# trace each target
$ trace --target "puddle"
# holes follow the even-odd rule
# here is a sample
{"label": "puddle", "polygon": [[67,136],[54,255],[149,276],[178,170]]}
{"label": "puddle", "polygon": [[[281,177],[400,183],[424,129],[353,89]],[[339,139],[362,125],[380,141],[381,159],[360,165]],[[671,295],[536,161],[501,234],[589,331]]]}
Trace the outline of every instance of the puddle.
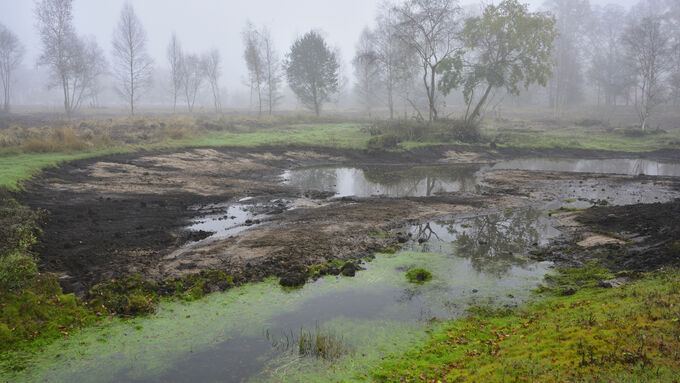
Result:
{"label": "puddle", "polygon": [[286,171],[282,177],[285,183],[296,187],[304,191],[315,190],[329,192],[334,192],[336,197],[351,196],[365,197],[375,195],[381,195],[391,197],[419,197],[430,196],[443,192],[474,192],[477,184],[475,174],[481,169],[483,165],[457,165],[451,166],[382,167],[330,167],[308,168]]}
{"label": "puddle", "polygon": [[[258,225],[270,216],[261,212],[265,205],[261,204],[251,205],[240,203],[234,204],[215,204],[194,209],[202,216],[194,220],[186,229],[190,231],[202,231],[214,233],[205,240],[211,240],[225,238],[235,235],[247,229]],[[285,209],[286,205],[282,201],[278,201],[278,205],[280,209]],[[242,199],[240,202],[248,201],[250,199]],[[277,205],[276,202],[267,206]]]}
{"label": "puddle", "polygon": [[174,259],[189,249],[203,245],[216,240],[232,237],[245,230],[259,226],[274,214],[279,214],[299,201],[278,200],[256,203],[245,203],[255,200],[251,197],[239,199],[239,203],[224,203],[190,207],[201,216],[193,221],[184,229],[191,232],[200,232],[208,234],[206,238],[196,241],[189,242],[165,257],[167,259]]}
{"label": "puddle", "polygon": [[[473,164],[405,167],[395,166],[369,167],[328,167],[306,168],[286,171],[282,176],[284,183],[295,187],[304,192],[313,191],[322,191],[335,193],[335,197],[352,196],[362,197],[375,196],[400,197],[425,197],[447,192],[475,193],[480,182],[481,172],[487,170],[516,170],[631,175],[640,175],[680,177],[680,164],[661,163],[647,160],[618,159],[608,160],[562,160],[526,159],[505,161],[494,164]],[[621,205],[642,202],[658,202],[675,198],[668,195],[669,191],[637,185],[610,185],[604,191],[600,182],[586,180],[569,186],[562,195],[564,199],[581,198],[586,202],[579,207],[591,206],[587,201],[604,199],[613,204]]]}
{"label": "puddle", "polygon": [[[30,381],[128,382],[257,381],[265,382],[288,381],[352,380],[388,353],[404,351],[417,342],[427,339],[427,330],[437,325],[433,318],[447,319],[460,317],[472,305],[514,306],[530,298],[530,290],[540,283],[550,264],[534,262],[525,257],[526,249],[557,234],[548,218],[533,209],[477,216],[451,217],[408,228],[413,239],[429,235],[429,242],[411,241],[405,250],[392,255],[380,255],[353,278],[326,277],[297,290],[285,291],[273,280],[211,295],[199,301],[190,303],[163,302],[156,314],[128,322],[115,319],[112,324],[87,330],[53,344],[33,360],[34,365],[17,378]],[[283,339],[292,339],[301,329],[322,331],[339,336],[347,345],[347,353],[332,363],[311,357],[300,357],[297,346],[280,348]],[[404,271],[415,267],[423,267],[433,272],[433,280],[423,285],[414,285],[407,282]]]}
{"label": "puddle", "polygon": [[546,171],[586,173],[630,175],[635,176],[639,175],[660,176],[680,177],[680,164],[664,163],[641,159],[613,159],[591,160],[570,160],[548,159],[519,159],[501,162],[492,166],[491,169],[498,170],[513,170]]}

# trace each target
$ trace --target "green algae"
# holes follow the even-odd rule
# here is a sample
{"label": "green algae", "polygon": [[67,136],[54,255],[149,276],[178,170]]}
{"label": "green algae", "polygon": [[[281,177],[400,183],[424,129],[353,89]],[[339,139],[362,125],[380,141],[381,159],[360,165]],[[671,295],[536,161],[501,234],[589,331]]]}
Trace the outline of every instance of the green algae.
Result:
{"label": "green algae", "polygon": [[[454,246],[444,246],[442,253],[427,253],[415,251],[379,255],[353,278],[327,277],[290,292],[280,288],[277,280],[273,279],[209,295],[200,300],[191,302],[161,300],[154,314],[130,320],[113,318],[96,327],[86,329],[66,339],[62,339],[45,348],[43,353],[30,356],[26,362],[31,367],[25,372],[8,372],[0,365],[0,380],[99,382],[103,381],[160,380],[172,372],[174,366],[202,353],[219,352],[221,343],[239,340],[262,340],[264,330],[278,327],[282,321],[292,328],[313,327],[304,313],[312,302],[337,299],[367,292],[388,303],[378,309],[369,306],[369,315],[362,312],[368,308],[350,305],[317,324],[321,330],[341,335],[353,351],[350,355],[341,356],[329,367],[328,362],[288,354],[265,353],[252,363],[262,363],[262,373],[251,378],[267,381],[316,381],[328,378],[347,380],[361,379],[371,366],[387,355],[405,350],[427,338],[427,331],[437,324],[437,318],[454,318],[465,314],[466,309],[482,302],[492,301],[496,304],[514,304],[525,299],[546,271],[544,266],[511,269],[501,280],[497,276],[474,271],[469,259],[454,256]],[[435,278],[427,285],[410,285],[403,275],[405,269],[424,266],[432,270]],[[515,299],[505,298],[508,291],[515,295]],[[230,352],[225,352],[224,358],[231,358]],[[469,290],[473,285],[480,293]]]}

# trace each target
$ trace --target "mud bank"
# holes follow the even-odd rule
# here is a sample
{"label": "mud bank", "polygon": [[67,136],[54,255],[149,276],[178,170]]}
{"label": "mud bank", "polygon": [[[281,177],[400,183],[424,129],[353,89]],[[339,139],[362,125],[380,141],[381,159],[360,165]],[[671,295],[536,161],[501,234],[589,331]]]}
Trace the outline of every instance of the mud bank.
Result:
{"label": "mud bank", "polygon": [[[525,156],[553,156],[598,158],[626,157],[626,153],[590,152],[569,150],[553,151],[508,149],[490,150],[442,146],[405,152],[374,152],[296,147],[196,149],[117,155],[71,162],[46,171],[27,186],[17,198],[24,204],[50,211],[38,251],[43,270],[57,273],[65,290],[81,294],[98,282],[135,273],[156,281],[217,269],[233,274],[236,282],[259,281],[266,277],[305,272],[309,267],[331,261],[369,257],[385,248],[393,248],[401,242],[399,236],[378,235],[387,232],[399,232],[402,228],[443,215],[465,214],[480,209],[503,209],[526,206],[550,209],[560,208],[566,200],[574,200],[579,207],[590,206],[591,202],[605,199],[615,205],[673,199],[680,189],[677,178],[577,173],[541,172],[475,168],[475,164]],[[328,191],[301,188],[283,182],[281,177],[285,170],[326,165],[385,166],[441,165],[470,163],[476,178],[473,188],[435,194],[428,197],[402,197],[386,198],[378,196],[334,198]],[[245,227],[236,234],[210,240],[210,232],[189,230],[190,225],[205,217],[205,206],[215,206],[211,215],[230,220],[229,207],[237,203],[260,218],[242,223]],[[646,153],[646,159],[668,160],[680,158],[677,152]]]}
{"label": "mud bank", "polygon": [[561,213],[557,214],[557,218],[562,224],[563,236],[549,246],[533,253],[535,259],[551,261],[560,266],[571,267],[580,266],[587,262],[596,261],[613,271],[651,271],[666,267],[680,267],[680,199],[666,203],[638,204],[623,206],[594,207],[585,211]]}

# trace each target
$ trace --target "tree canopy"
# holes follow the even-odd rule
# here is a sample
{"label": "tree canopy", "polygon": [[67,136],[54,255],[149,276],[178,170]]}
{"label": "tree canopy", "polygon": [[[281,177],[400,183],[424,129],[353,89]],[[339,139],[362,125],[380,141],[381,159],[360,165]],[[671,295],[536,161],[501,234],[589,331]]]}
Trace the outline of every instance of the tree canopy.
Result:
{"label": "tree canopy", "polygon": [[[481,16],[468,18],[461,35],[466,49],[470,54],[469,62],[464,62],[462,56],[454,56],[447,59],[439,68],[442,75],[439,85],[441,90],[446,94],[462,86],[465,100],[468,106],[465,118],[469,123],[478,118],[492,90],[496,88],[504,88],[509,94],[520,94],[520,87],[528,88],[533,82],[545,86],[551,74],[551,53],[553,41],[556,35],[554,18],[545,13],[531,13],[526,5],[521,4],[516,0],[505,0],[499,4],[487,6]],[[476,97],[477,90],[482,90],[481,97]],[[470,111],[476,99],[477,105]]]}
{"label": "tree canopy", "polygon": [[338,91],[338,72],[339,66],[335,53],[329,48],[321,35],[315,31],[310,31],[301,38],[296,40],[291,47],[290,51],[287,55],[285,67],[289,85],[302,104],[314,112],[318,117],[324,102],[330,101],[330,96]]}

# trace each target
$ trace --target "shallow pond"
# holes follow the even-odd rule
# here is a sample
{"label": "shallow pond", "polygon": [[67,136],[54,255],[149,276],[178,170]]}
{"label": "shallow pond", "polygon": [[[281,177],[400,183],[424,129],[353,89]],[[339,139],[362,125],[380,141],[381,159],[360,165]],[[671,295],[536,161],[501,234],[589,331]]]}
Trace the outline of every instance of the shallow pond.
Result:
{"label": "shallow pond", "polygon": [[552,171],[582,173],[663,176],[680,177],[680,164],[663,163],[638,159],[572,160],[546,159],[521,159],[500,162],[493,164],[470,164],[404,167],[400,166],[334,167],[325,167],[305,168],[286,171],[282,177],[285,183],[305,191],[316,190],[334,192],[336,197],[351,196],[363,197],[377,195],[392,197],[418,197],[429,196],[442,192],[474,192],[479,182],[478,177],[481,170],[507,170]]}
{"label": "shallow pond", "polygon": [[[542,243],[557,233],[544,213],[532,210],[517,211],[474,216],[445,218],[422,225],[402,228],[413,238],[402,251],[392,254],[380,254],[353,278],[328,276],[297,290],[284,290],[273,280],[237,288],[190,303],[163,302],[155,315],[130,321],[114,320],[109,324],[85,330],[68,339],[57,341],[32,360],[33,366],[11,379],[35,381],[84,382],[287,381],[356,380],[385,354],[401,351],[427,338],[427,330],[439,324],[432,319],[458,318],[472,305],[514,306],[526,300],[548,270],[549,264],[533,262],[524,256],[529,246]],[[301,355],[300,343],[302,336],[330,337],[338,351],[332,361]],[[413,267],[423,267],[433,272],[433,280],[422,285],[409,284],[404,273]]]}

